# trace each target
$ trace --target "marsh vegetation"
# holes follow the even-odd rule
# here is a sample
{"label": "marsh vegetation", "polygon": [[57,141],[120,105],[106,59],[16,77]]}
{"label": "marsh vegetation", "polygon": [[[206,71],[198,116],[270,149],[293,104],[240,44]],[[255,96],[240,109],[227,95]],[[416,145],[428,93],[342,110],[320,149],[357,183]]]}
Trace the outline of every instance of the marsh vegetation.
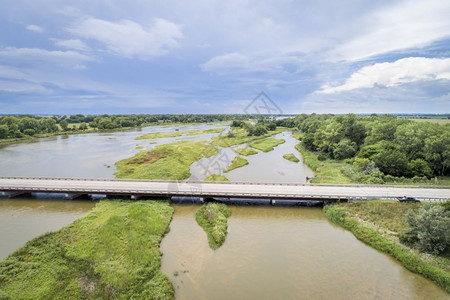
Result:
{"label": "marsh vegetation", "polygon": [[173,297],[174,291],[169,279],[160,271],[161,255],[159,245],[163,236],[168,232],[173,210],[167,201],[117,201],[109,200],[98,203],[95,208],[84,217],[77,220],[70,225],[56,232],[49,233],[30,241],[24,246],[16,251],[5,260],[0,262],[0,294],[3,299],[93,299],[124,298],[169,299]]}
{"label": "marsh vegetation", "polygon": [[216,249],[220,247],[225,241],[228,232],[227,231],[228,226],[227,222],[227,218],[231,216],[231,209],[223,203],[209,202],[204,204],[197,210],[196,215],[196,220],[199,225],[204,229],[207,235],[209,245],[212,249]]}

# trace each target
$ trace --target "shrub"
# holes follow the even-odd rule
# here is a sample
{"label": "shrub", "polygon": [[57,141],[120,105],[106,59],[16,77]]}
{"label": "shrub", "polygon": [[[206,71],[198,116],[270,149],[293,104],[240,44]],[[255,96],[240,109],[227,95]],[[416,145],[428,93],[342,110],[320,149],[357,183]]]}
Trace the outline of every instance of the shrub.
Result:
{"label": "shrub", "polygon": [[408,210],[406,217],[406,221],[410,228],[402,236],[402,241],[412,244],[416,248],[422,251],[437,255],[443,253],[450,253],[450,212],[445,210],[443,206],[430,203],[425,203],[420,207],[417,216],[412,210]]}
{"label": "shrub", "polygon": [[327,158],[325,154],[321,153],[320,153],[317,158],[319,161],[325,161]]}
{"label": "shrub", "polygon": [[413,160],[408,163],[408,169],[409,169],[412,176],[416,177],[420,177],[424,176],[430,179],[433,175],[433,173],[427,162],[421,159],[415,159],[417,160]]}
{"label": "shrub", "polygon": [[33,129],[25,129],[24,132],[25,135],[34,136],[35,134],[35,130]]}

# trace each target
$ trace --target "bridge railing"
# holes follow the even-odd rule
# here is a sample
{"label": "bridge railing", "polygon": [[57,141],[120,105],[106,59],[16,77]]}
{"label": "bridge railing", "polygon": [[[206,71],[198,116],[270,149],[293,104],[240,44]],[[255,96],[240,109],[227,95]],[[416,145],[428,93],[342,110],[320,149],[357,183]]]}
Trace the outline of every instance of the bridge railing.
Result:
{"label": "bridge railing", "polygon": [[0,179],[42,180],[76,181],[101,181],[108,182],[114,181],[137,182],[165,182],[169,183],[208,184],[230,184],[251,185],[274,186],[272,185],[285,186],[324,186],[347,187],[381,187],[410,188],[421,188],[444,189],[450,189],[450,186],[430,185],[383,185],[361,184],[334,184],[312,183],[279,182],[268,183],[264,182],[227,181],[200,181],[178,180],[163,180],[141,179],[131,179],[109,178],[92,178],[74,177],[70,178],[66,177],[41,177],[19,176],[0,176]]}

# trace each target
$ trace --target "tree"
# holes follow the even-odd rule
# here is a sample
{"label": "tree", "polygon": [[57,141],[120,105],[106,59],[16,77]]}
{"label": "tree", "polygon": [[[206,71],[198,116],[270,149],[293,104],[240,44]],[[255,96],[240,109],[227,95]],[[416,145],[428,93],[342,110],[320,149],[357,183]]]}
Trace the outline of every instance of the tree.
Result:
{"label": "tree", "polygon": [[412,243],[414,247],[422,251],[437,255],[443,253],[450,253],[450,212],[445,210],[443,206],[430,203],[425,203],[420,207],[417,216],[410,208],[406,215],[406,221],[409,227],[402,238],[402,241]]}
{"label": "tree", "polygon": [[25,129],[23,133],[26,135],[32,136],[36,135],[34,134],[36,133],[34,129],[28,128],[29,129]]}
{"label": "tree", "polygon": [[408,160],[405,154],[399,151],[395,150],[384,150],[378,154],[374,157],[374,161],[380,170],[385,174],[389,174],[395,176],[402,176],[407,175]]}
{"label": "tree", "polygon": [[87,124],[83,122],[83,124],[82,122],[79,126],[79,130],[86,130],[87,128]]}
{"label": "tree", "polygon": [[337,145],[333,152],[334,157],[339,160],[353,157],[356,153],[356,144],[348,139],[342,139]]}
{"label": "tree", "polygon": [[422,177],[424,176],[428,178],[429,178],[433,177],[433,173],[431,169],[428,165],[427,162],[422,159],[415,159],[417,160],[410,161],[408,164],[408,169],[412,176]]}
{"label": "tree", "polygon": [[60,123],[60,125],[63,131],[67,131],[68,127],[68,121],[65,119],[63,119]]}
{"label": "tree", "polygon": [[0,139],[3,139],[8,137],[9,130],[7,125],[0,125]]}

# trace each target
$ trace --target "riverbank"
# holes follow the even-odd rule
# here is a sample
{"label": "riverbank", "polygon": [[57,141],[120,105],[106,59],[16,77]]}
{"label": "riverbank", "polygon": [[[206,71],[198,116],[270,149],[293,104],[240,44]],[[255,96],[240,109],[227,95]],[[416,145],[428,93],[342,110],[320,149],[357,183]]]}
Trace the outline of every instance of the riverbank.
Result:
{"label": "riverbank", "polygon": [[161,253],[159,246],[162,238],[168,231],[174,209],[165,201],[117,201],[109,200],[98,203],[94,209],[85,216],[56,232],[52,232],[31,240],[0,263],[0,299],[77,299],[138,298],[167,299],[173,298],[174,290],[168,278],[160,271]]}
{"label": "riverbank", "polygon": [[0,146],[6,146],[12,144],[23,143],[34,142],[39,140],[39,139],[59,136],[76,135],[82,134],[97,133],[105,133],[120,132],[129,130],[142,128],[148,126],[152,125],[144,125],[140,127],[132,126],[134,127],[127,127],[111,129],[105,129],[89,128],[85,130],[73,130],[63,131],[63,130],[55,132],[49,133],[36,134],[32,136],[25,135],[24,137],[18,138],[14,138],[0,139]]}
{"label": "riverbank", "polygon": [[437,176],[437,180],[433,179],[419,178],[409,178],[389,176],[374,177],[370,177],[359,172],[351,165],[342,160],[337,160],[329,159],[319,154],[306,150],[300,143],[294,147],[303,156],[303,161],[314,173],[314,177],[309,181],[312,183],[339,184],[346,184],[353,183],[397,185],[414,185],[421,186],[423,185],[450,186],[450,176]]}
{"label": "riverbank", "polygon": [[303,162],[314,172],[314,177],[309,182],[314,183],[345,184],[352,183],[352,181],[341,172],[342,167],[345,165],[342,161],[338,161],[326,159],[321,161],[318,154],[311,152],[307,150],[299,143],[294,147],[299,151],[303,158]]}
{"label": "riverbank", "polygon": [[227,234],[227,230],[228,226],[227,222],[227,218],[231,216],[231,209],[223,203],[218,203],[211,202],[204,204],[197,210],[196,215],[196,220],[199,225],[203,228],[207,235],[209,245],[212,249],[216,249],[220,247],[225,241]]}
{"label": "riverbank", "polygon": [[359,202],[338,204],[324,207],[324,211],[329,220],[338,225],[350,231],[360,240],[372,247],[378,250],[386,253],[398,260],[405,267],[409,270],[419,274],[435,282],[450,294],[450,257],[446,256],[439,256],[423,253],[406,246],[399,241],[398,237],[407,227],[405,218],[406,212],[410,209],[416,210],[420,207],[421,203],[400,203],[396,201],[381,200]]}

